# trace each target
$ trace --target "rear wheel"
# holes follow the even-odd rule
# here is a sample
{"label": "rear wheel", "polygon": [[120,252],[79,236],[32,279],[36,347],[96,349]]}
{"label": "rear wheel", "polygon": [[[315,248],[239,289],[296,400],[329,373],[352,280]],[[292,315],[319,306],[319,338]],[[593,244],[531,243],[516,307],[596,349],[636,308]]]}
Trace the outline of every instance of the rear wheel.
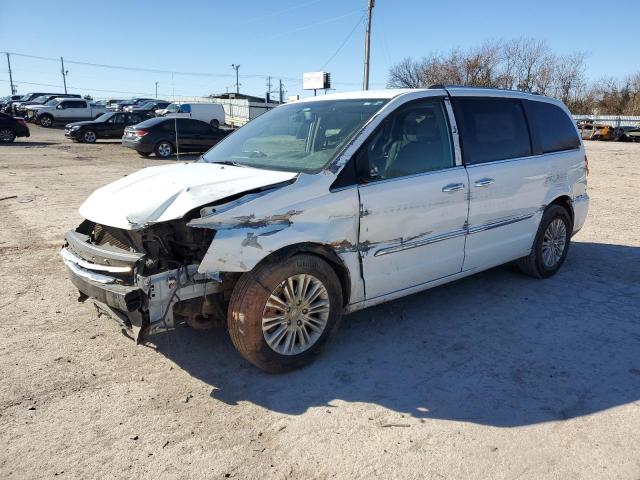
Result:
{"label": "rear wheel", "polygon": [[220,122],[216,119],[212,119],[210,123],[210,126],[217,129],[220,125]]}
{"label": "rear wheel", "polygon": [[310,363],[336,331],[342,312],[342,292],[339,280],[331,267],[319,257],[304,254],[294,256],[280,262],[264,262],[240,278],[233,291],[228,312],[228,328],[232,342],[244,358],[262,370],[273,373],[288,371]]}
{"label": "rear wheel", "polygon": [[522,272],[537,278],[547,278],[555,274],[563,264],[569,249],[572,229],[573,228],[570,216],[566,209],[558,205],[552,205],[545,211],[535,238],[532,250],[529,255],[518,260],[517,264]]}
{"label": "rear wheel", "polygon": [[166,141],[160,141],[155,147],[155,152],[158,157],[163,158],[167,158],[171,156],[173,152],[173,146],[170,142]]}
{"label": "rear wheel", "polygon": [[85,143],[95,143],[97,139],[96,133],[92,130],[87,130],[83,132],[82,137],[82,141]]}
{"label": "rear wheel", "polygon": [[11,143],[15,140],[16,136],[13,130],[12,130],[8,128],[2,128],[4,129],[0,129],[0,143]]}

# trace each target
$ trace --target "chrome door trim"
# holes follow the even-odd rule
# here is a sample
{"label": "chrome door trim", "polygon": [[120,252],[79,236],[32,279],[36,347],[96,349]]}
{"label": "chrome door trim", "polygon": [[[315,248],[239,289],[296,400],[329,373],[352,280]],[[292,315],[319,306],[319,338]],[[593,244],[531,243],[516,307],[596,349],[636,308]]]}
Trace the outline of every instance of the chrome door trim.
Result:
{"label": "chrome door trim", "polygon": [[511,217],[470,228],[468,227],[443,234],[414,241],[383,248],[374,252],[374,257],[381,256],[419,247],[424,246],[438,242],[455,238],[460,236],[477,233],[505,226],[532,218],[536,213],[532,213]]}
{"label": "chrome door trim", "polygon": [[468,228],[467,231],[470,234],[478,233],[484,231],[493,229],[519,222],[533,217],[536,213],[531,213],[512,217],[508,217],[504,219],[492,222],[474,227]]}
{"label": "chrome door trim", "polygon": [[374,256],[376,257],[398,252],[423,246],[465,235],[467,232],[466,228],[458,230],[420,240],[401,244],[389,247],[383,248],[375,252]]}

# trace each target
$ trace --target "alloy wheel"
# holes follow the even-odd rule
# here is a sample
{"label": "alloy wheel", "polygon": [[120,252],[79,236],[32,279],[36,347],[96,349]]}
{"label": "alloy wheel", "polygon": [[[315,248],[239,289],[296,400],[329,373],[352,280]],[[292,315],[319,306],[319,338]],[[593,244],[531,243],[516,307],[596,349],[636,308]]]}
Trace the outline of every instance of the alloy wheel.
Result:
{"label": "alloy wheel", "polygon": [[4,129],[0,130],[0,141],[4,143],[8,143],[12,142],[15,138],[15,135],[13,131],[9,129]]}
{"label": "alloy wheel", "polygon": [[551,269],[557,266],[562,257],[563,254],[566,247],[566,241],[567,231],[565,223],[561,218],[555,218],[548,226],[543,237],[542,248],[542,252],[543,262],[546,267]]}
{"label": "alloy wheel", "polygon": [[296,355],[305,352],[315,344],[325,331],[329,317],[330,309],[329,295],[325,286],[316,277],[306,274],[300,274],[289,277],[277,286],[270,295],[263,312],[262,321],[262,327],[264,339],[272,350],[282,355]]}

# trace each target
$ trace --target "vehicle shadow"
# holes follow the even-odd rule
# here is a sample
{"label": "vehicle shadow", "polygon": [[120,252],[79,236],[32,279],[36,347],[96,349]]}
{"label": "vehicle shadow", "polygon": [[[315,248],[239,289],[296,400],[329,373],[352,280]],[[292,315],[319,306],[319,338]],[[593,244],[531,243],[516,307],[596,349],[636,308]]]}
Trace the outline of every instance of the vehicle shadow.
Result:
{"label": "vehicle shadow", "polygon": [[578,417],[640,400],[640,270],[640,247],[575,242],[562,271],[544,282],[521,275],[512,266],[505,266],[345,317],[334,342],[315,363],[303,369],[283,375],[268,375],[247,364],[235,351],[223,329],[201,332],[184,328],[149,338],[159,351],[195,377],[212,386],[212,397],[231,405],[246,401],[283,414],[300,414],[313,407],[331,407],[342,401],[374,404],[415,417],[457,420],[501,427],[510,427]]}
{"label": "vehicle shadow", "polygon": [[23,147],[27,148],[34,147],[43,147],[60,144],[60,142],[37,141],[21,140],[17,140],[13,142],[8,144],[0,144],[6,146]]}

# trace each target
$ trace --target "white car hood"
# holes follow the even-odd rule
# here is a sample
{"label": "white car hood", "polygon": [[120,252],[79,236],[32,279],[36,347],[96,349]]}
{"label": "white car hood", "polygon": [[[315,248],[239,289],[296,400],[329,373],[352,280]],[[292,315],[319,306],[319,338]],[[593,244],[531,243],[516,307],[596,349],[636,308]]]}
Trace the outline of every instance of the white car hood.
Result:
{"label": "white car hood", "polygon": [[291,180],[296,177],[298,173],[265,170],[253,168],[198,162],[196,163],[184,163],[146,168],[96,190],[80,207],[79,212],[83,217],[94,222],[118,228],[132,230],[141,228],[148,224],[162,222],[180,218],[193,209],[239,193]]}

